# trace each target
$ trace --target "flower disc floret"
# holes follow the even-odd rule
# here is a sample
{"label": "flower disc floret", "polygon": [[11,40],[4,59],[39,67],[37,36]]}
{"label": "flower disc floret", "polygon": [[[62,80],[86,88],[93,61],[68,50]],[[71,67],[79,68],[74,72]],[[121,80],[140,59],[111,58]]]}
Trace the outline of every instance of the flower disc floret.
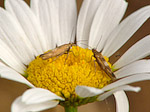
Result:
{"label": "flower disc floret", "polygon": [[56,94],[66,99],[66,101],[70,101],[74,102],[75,99],[76,101],[81,98],[76,95],[75,90],[76,86],[81,85],[89,86],[91,87],[102,88],[111,82],[111,78],[101,69],[95,60],[92,51],[88,49],[84,49],[78,46],[73,46],[70,50],[69,52],[57,57],[53,57],[46,60],[44,60],[40,57],[39,56],[34,60],[30,63],[27,69],[27,75],[28,73],[27,79],[33,84],[37,87],[47,89]]}

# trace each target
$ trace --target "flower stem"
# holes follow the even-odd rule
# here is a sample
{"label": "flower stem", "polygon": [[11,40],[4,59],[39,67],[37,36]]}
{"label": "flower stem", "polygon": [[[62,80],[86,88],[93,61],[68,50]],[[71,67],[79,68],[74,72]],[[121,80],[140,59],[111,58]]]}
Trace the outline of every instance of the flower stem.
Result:
{"label": "flower stem", "polygon": [[65,108],[65,112],[77,112],[77,107],[71,106],[66,106]]}

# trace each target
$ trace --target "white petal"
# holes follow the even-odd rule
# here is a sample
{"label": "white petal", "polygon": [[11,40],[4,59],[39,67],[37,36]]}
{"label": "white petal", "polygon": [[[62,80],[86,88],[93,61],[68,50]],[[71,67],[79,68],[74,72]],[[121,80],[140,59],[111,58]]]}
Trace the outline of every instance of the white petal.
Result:
{"label": "white petal", "polygon": [[134,87],[126,85],[122,86],[121,86],[117,88],[111,90],[101,95],[96,99],[100,101],[101,101],[105,99],[114,93],[121,90],[127,91],[131,91],[138,92],[140,91],[140,87]]}
{"label": "white petal", "polygon": [[55,105],[56,107],[59,102],[60,101],[49,101],[41,103],[36,104],[32,104],[28,105],[23,102],[22,103],[21,97],[18,97],[13,103],[11,107],[11,112],[27,112],[31,111],[29,112],[37,111],[35,112],[44,110],[55,107]]}
{"label": "white petal", "polygon": [[[94,48],[98,47],[96,48],[98,49],[96,50],[101,51],[103,47],[105,44],[106,40],[108,36],[112,31],[119,23],[123,16],[126,10],[127,6],[127,2],[123,0],[103,0],[100,6],[97,11],[92,24],[90,33],[89,44],[91,46]],[[99,41],[100,39],[100,43]],[[97,46],[98,45],[100,46]]]}
{"label": "white petal", "polygon": [[0,77],[3,78],[4,78],[15,81],[25,84],[31,87],[35,87],[33,85],[20,74],[12,69],[8,67],[2,63],[0,61]]}
{"label": "white petal", "polygon": [[48,1],[44,0],[43,1],[39,1],[39,17],[42,27],[43,28],[47,38],[47,43],[49,46],[49,48],[55,48],[56,46],[56,42],[59,46],[60,45],[71,42],[72,39],[74,42],[75,34],[75,30],[73,33],[73,29],[74,31],[76,28],[77,11],[76,8],[76,1],[74,0],[67,0],[63,1],[59,0],[52,0]]}
{"label": "white petal", "polygon": [[106,91],[120,86],[132,83],[140,81],[149,80],[150,80],[150,74],[137,74],[139,75],[135,75],[124,78],[110,84],[104,87],[103,90]]}
{"label": "white petal", "polygon": [[[37,12],[36,15],[39,19],[41,25],[45,35],[45,38],[47,41],[46,40],[47,44],[47,49],[52,49],[56,47],[57,39],[59,42],[58,38],[60,37],[59,27],[58,29],[59,25],[58,14],[58,7],[57,9],[56,4],[58,4],[58,2],[54,2],[53,0],[39,0],[38,5],[38,10],[35,12]],[[57,1],[59,0],[55,0]]]}
{"label": "white petal", "polygon": [[150,53],[150,35],[147,36],[139,41],[126,51],[120,59],[118,60],[117,61],[114,65],[115,68],[119,68],[124,66],[132,62],[145,57],[149,55]]}
{"label": "white petal", "polygon": [[[41,23],[46,35],[49,40],[49,44],[51,48],[56,48],[56,42],[58,46],[68,42],[71,40],[72,30],[75,29],[76,13],[76,5],[74,0],[72,1],[66,2],[59,0],[50,0],[48,1],[44,0],[39,2],[40,3],[39,8],[40,6],[40,19]],[[74,35],[73,37],[72,41],[74,39]],[[66,13],[67,11],[67,15]],[[64,38],[65,36],[65,40]],[[69,7],[66,7],[67,6]],[[72,14],[73,13],[75,14]]]}
{"label": "white petal", "polygon": [[109,57],[115,52],[130,38],[142,25],[150,16],[150,6],[146,6],[146,7],[140,9],[129,16],[127,18],[121,22],[119,26],[115,28],[111,34],[108,36],[110,36],[105,45],[102,54]]}
{"label": "white petal", "polygon": [[77,16],[77,11],[76,0],[60,0],[59,3],[60,1],[59,6],[59,14],[60,28],[61,40],[61,44],[65,44],[73,41],[74,43],[75,37],[76,24]]}
{"label": "white petal", "polygon": [[131,75],[141,73],[150,73],[150,60],[138,60],[140,61],[136,61],[120,69],[115,72],[114,73],[116,77],[117,78],[121,78]]}
{"label": "white petal", "polygon": [[104,92],[103,90],[92,87],[84,86],[77,86],[75,89],[76,94],[83,98],[95,96]]}
{"label": "white petal", "polygon": [[26,68],[23,64],[22,62],[21,64],[21,62],[15,55],[7,45],[1,40],[0,41],[0,53],[1,51],[0,55],[0,59],[15,70],[21,73],[24,73],[24,71]]}
{"label": "white petal", "polygon": [[127,97],[124,91],[119,91],[115,93],[114,94],[116,102],[116,112],[129,112],[129,102]]}
{"label": "white petal", "polygon": [[24,64],[28,64],[30,61],[34,59],[35,50],[34,50],[32,45],[31,43],[27,38],[24,32],[19,24],[15,18],[6,11],[4,9],[0,8],[0,32],[2,33],[1,36],[2,36],[1,39],[9,45],[9,46],[16,54],[21,60]]}
{"label": "white petal", "polygon": [[45,51],[46,41],[44,38],[44,36],[40,25],[36,17],[25,2],[22,0],[6,0],[5,4],[6,10],[7,10],[16,17],[26,34],[28,38],[32,43],[32,44],[38,53],[39,54],[43,53]]}
{"label": "white petal", "polygon": [[45,102],[52,100],[64,100],[64,99],[51,92],[48,90],[40,88],[34,88],[27,90],[22,96],[22,101],[26,103],[27,104],[33,104]]}
{"label": "white petal", "polygon": [[[89,0],[84,0],[82,5],[80,11],[77,24],[77,39],[78,45],[83,46],[81,47],[86,47],[86,48],[88,47],[84,45],[88,45],[89,35],[90,30],[93,19],[98,8],[102,1],[103,0],[91,0],[93,1]],[[85,44],[80,44],[80,42],[83,43]]]}
{"label": "white petal", "polygon": [[32,11],[33,11],[35,15],[37,15],[38,18],[39,16],[39,1],[41,0],[30,0],[30,6]]}

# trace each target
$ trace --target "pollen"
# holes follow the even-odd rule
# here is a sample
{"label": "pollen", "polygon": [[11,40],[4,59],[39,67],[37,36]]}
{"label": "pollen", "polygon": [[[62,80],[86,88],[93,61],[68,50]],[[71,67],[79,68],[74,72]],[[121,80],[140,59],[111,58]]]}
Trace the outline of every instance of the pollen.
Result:
{"label": "pollen", "polygon": [[[88,87],[102,88],[110,83],[111,83],[111,79],[100,67],[97,63],[91,50],[87,49],[84,49],[78,46],[73,46],[68,53],[66,53],[60,56],[50,58],[44,61],[41,57],[37,56],[36,59],[31,62],[28,67],[26,71],[28,75],[27,78],[34,86],[42,88],[47,89],[56,94],[68,100],[74,100],[78,98],[78,97],[75,92],[75,90],[76,86],[81,85],[90,86]],[[105,57],[105,60],[108,61],[108,57]],[[109,64],[111,68],[111,64],[109,62]]]}

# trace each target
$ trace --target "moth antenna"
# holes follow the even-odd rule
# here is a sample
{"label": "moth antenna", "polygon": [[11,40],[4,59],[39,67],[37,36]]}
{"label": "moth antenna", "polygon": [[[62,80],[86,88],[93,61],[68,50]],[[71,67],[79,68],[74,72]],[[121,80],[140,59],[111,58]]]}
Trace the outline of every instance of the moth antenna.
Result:
{"label": "moth antenna", "polygon": [[89,41],[87,40],[79,40],[77,41],[75,42],[85,41]]}
{"label": "moth antenna", "polygon": [[76,27],[73,27],[71,34],[70,42],[69,42],[70,44],[73,37],[73,35],[75,28]]}
{"label": "moth antenna", "polygon": [[101,41],[102,37],[102,35],[98,42],[96,46],[96,50],[98,46]]}
{"label": "moth antenna", "polygon": [[84,43],[79,43],[86,46],[92,49],[94,49],[92,47]]}

